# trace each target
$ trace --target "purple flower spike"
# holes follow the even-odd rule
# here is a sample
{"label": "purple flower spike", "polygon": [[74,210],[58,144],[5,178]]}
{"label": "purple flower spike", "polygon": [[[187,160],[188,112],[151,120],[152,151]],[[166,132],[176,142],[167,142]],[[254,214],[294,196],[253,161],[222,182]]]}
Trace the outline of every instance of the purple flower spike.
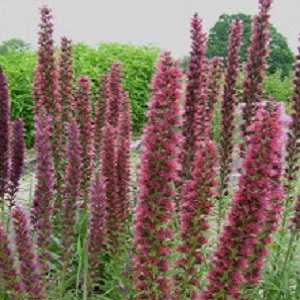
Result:
{"label": "purple flower spike", "polygon": [[107,209],[106,199],[105,182],[101,177],[92,182],[90,196],[90,204],[91,208],[89,225],[88,230],[88,242],[89,264],[89,270],[88,289],[91,293],[93,286],[97,281],[96,271],[99,264],[100,263],[98,257],[102,250],[105,242],[106,230],[106,220],[107,216],[106,207]]}
{"label": "purple flower spike", "polygon": [[9,177],[9,167],[10,155],[9,138],[10,140],[9,128],[10,124],[9,119],[10,114],[9,97],[8,85],[6,77],[0,65],[0,149],[1,147],[0,156],[0,202],[2,201],[1,198],[3,198],[6,191]]}
{"label": "purple flower spike", "polygon": [[79,130],[78,126],[75,120],[70,120],[70,123],[68,127],[68,162],[67,166],[65,179],[66,185],[63,191],[62,202],[62,246],[61,250],[62,254],[62,260],[66,268],[70,262],[72,254],[70,250],[75,238],[75,231],[76,215],[77,205],[80,198],[80,189],[81,167],[81,150]]}
{"label": "purple flower spike", "polygon": [[35,116],[35,150],[37,162],[36,169],[36,178],[37,182],[35,188],[33,203],[31,210],[31,217],[37,239],[37,245],[39,249],[39,260],[43,274],[47,271],[48,252],[48,248],[51,244],[52,225],[51,218],[53,214],[52,202],[53,194],[53,187],[54,183],[53,176],[53,162],[50,139],[51,135],[51,131],[50,126],[51,122],[51,118],[47,116],[40,116],[42,117]]}
{"label": "purple flower spike", "polygon": [[105,122],[105,116],[107,101],[107,97],[108,91],[107,93],[108,75],[104,74],[100,76],[99,81],[99,88],[96,102],[95,119],[95,157],[97,161],[98,162],[99,162],[101,154],[100,155],[102,144],[102,136],[103,136],[102,132]]}
{"label": "purple flower spike", "polygon": [[19,187],[19,182],[23,174],[24,169],[25,155],[25,150],[24,129],[24,125],[23,120],[17,119],[13,124],[12,132],[11,151],[11,162],[10,181],[8,193],[8,198],[10,207],[15,206],[15,197]]}
{"label": "purple flower spike", "polygon": [[262,91],[262,84],[264,79],[264,75],[267,65],[267,57],[269,53],[269,41],[270,43],[268,26],[270,22],[270,10],[273,0],[259,0],[259,14],[254,17],[252,23],[252,34],[249,48],[248,49],[248,53],[243,86],[243,96],[242,101],[245,105],[242,112],[243,120],[241,127],[241,132],[245,142],[241,144],[240,154],[243,158],[247,145],[247,138],[248,134],[247,131],[250,125],[254,112],[255,104],[261,101]]}
{"label": "purple flower spike", "polygon": [[214,138],[214,133],[213,128],[211,123],[212,123],[216,106],[220,98],[222,83],[221,79],[222,79],[224,65],[223,67],[223,58],[221,57],[214,57],[210,60],[208,70],[207,86],[208,84],[207,104],[206,108],[207,122],[210,127],[210,134],[209,136],[212,141]]}
{"label": "purple flower spike", "polygon": [[91,100],[90,80],[88,76],[83,75],[78,77],[77,81],[76,100],[76,120],[79,126],[81,149],[82,164],[81,181],[81,189],[83,200],[83,207],[87,208],[89,190],[90,186],[90,181],[92,177],[93,172],[94,146],[94,129],[91,111],[92,113]]}
{"label": "purple flower spike", "polygon": [[[298,52],[297,59],[294,65],[294,71],[293,88],[294,94],[291,99],[291,107],[292,111],[291,118],[292,116],[292,121],[289,125],[288,141],[286,147],[286,161],[287,165],[285,171],[286,184],[285,185],[285,190],[287,198],[286,201],[287,202],[286,207],[283,223],[285,226],[286,219],[288,214],[296,195],[294,191],[296,190],[295,186],[297,185],[299,167],[300,151],[300,145],[299,141],[300,137],[300,47],[298,47]],[[300,42],[300,36],[299,39]]]}
{"label": "purple flower spike", "polygon": [[182,242],[177,249],[180,253],[180,257],[176,264],[183,270],[176,280],[176,285],[179,299],[198,299],[197,297],[200,284],[200,275],[197,271],[197,267],[204,262],[203,251],[203,247],[206,243],[205,232],[210,228],[206,219],[210,212],[213,205],[213,197],[215,193],[214,189],[216,185],[215,177],[216,173],[217,155],[216,147],[214,142],[210,140],[204,140],[197,143],[197,151],[194,156],[193,169],[191,179],[184,184],[182,191],[180,217],[180,235]]}
{"label": "purple flower spike", "polygon": [[[278,160],[279,150],[282,146],[282,127],[280,111],[277,104],[271,102],[259,103],[250,130],[251,134],[245,158],[242,165],[242,172],[239,179],[238,190],[236,191],[231,209],[228,215],[228,223],[224,225],[222,233],[219,237],[218,246],[213,256],[212,263],[212,267],[208,274],[209,283],[201,295],[201,299],[218,299],[220,294],[223,299],[244,299],[242,296],[241,285],[250,281],[250,273],[253,280],[260,274],[261,263],[260,259],[253,261],[252,256],[253,251],[260,250],[256,253],[266,256],[266,242],[270,233],[276,224],[276,220],[278,212],[278,204],[282,195],[280,189],[280,184],[274,183],[280,176],[281,172],[280,160]],[[248,273],[245,277],[244,272],[249,268],[256,271]],[[262,241],[260,234],[266,234]],[[277,209],[273,213],[273,207]]]}
{"label": "purple flower spike", "polygon": [[206,50],[206,35],[203,31],[202,25],[202,21],[196,13],[191,20],[191,28],[192,50],[190,54],[190,59],[188,65],[187,79],[186,96],[184,107],[184,118],[182,131],[183,133],[182,159],[183,179],[189,179],[191,170],[191,163],[193,160],[194,148],[194,143],[199,132],[203,133],[203,131],[199,131],[199,122],[201,122],[204,127],[204,123],[206,94],[207,90],[206,83],[206,60],[205,56]]}
{"label": "purple flower spike", "polygon": [[18,253],[20,265],[20,272],[22,279],[24,283],[24,287],[26,292],[31,299],[45,299],[43,292],[42,282],[41,275],[38,271],[39,267],[36,254],[34,252],[34,248],[32,242],[32,238],[28,222],[28,219],[25,213],[20,207],[16,205],[13,209],[11,214],[13,222],[15,234],[15,239],[16,249]]}
{"label": "purple flower spike", "polygon": [[232,158],[234,143],[235,115],[234,115],[237,102],[236,94],[237,90],[236,84],[239,73],[239,52],[242,41],[242,20],[233,20],[231,26],[231,31],[229,39],[227,65],[225,73],[225,80],[223,96],[221,104],[221,127],[220,136],[221,136],[219,153],[220,155],[220,173],[218,197],[219,203],[219,211],[218,222],[220,226],[224,216],[223,197],[228,195],[228,188],[229,180],[232,164]]}
{"label": "purple flower spike", "polygon": [[174,213],[176,191],[174,186],[178,178],[179,165],[178,160],[178,148],[180,141],[180,134],[178,128],[180,124],[179,104],[181,85],[178,81],[181,79],[181,71],[173,61],[169,52],[165,52],[160,58],[157,69],[152,81],[152,93],[147,114],[148,118],[144,131],[139,182],[139,192],[134,221],[134,232],[135,254],[133,259],[134,265],[134,277],[138,291],[137,300],[149,299],[164,300],[172,300],[171,279],[169,267],[171,248],[171,240],[173,233],[170,222]]}

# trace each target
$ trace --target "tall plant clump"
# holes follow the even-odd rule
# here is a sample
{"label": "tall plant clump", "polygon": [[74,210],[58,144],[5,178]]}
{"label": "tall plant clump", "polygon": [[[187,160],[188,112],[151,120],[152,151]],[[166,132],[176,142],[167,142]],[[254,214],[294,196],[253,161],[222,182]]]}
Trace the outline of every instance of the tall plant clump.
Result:
{"label": "tall plant clump", "polygon": [[49,257],[48,248],[51,244],[52,229],[52,223],[51,219],[53,214],[53,204],[52,206],[53,195],[54,179],[52,149],[50,140],[51,134],[51,118],[47,116],[40,116],[42,117],[35,116],[35,150],[37,162],[36,169],[36,180],[37,182],[35,188],[33,202],[31,210],[31,216],[34,232],[37,238],[37,245],[39,249],[39,261],[42,272],[44,275],[49,267],[47,265]]}
{"label": "tall plant clump", "polygon": [[219,228],[223,217],[223,197],[228,195],[228,190],[229,178],[231,170],[232,158],[234,142],[235,117],[234,116],[237,100],[236,96],[237,88],[236,86],[239,73],[239,52],[242,41],[242,20],[233,20],[228,44],[228,54],[223,95],[221,103],[221,120],[220,143],[219,153],[220,155],[220,174],[218,196],[219,201],[218,218]]}
{"label": "tall plant clump", "polygon": [[152,85],[152,96],[150,100],[148,114],[148,121],[144,129],[143,146],[141,157],[139,184],[140,189],[134,221],[134,242],[135,246],[134,265],[134,277],[138,294],[136,299],[172,299],[171,280],[169,276],[169,265],[171,240],[173,233],[170,222],[173,216],[174,208],[173,200],[176,194],[174,183],[178,178],[178,146],[180,138],[178,128],[180,122],[178,101],[181,97],[180,91],[181,85],[178,81],[181,77],[181,72],[173,62],[169,52],[165,52],[161,57],[158,64],[157,71],[153,78]]}
{"label": "tall plant clump", "polygon": [[9,122],[10,113],[9,96],[8,85],[6,77],[0,65],[0,144],[1,148],[0,155],[0,203],[4,205],[4,195],[6,191],[8,182],[9,175],[10,159],[10,142],[9,144],[10,136],[10,120]]}
{"label": "tall plant clump", "polygon": [[81,182],[80,189],[82,193],[83,202],[82,203],[84,208],[86,208],[88,203],[89,191],[90,185],[90,181],[92,177],[94,166],[93,162],[94,156],[94,129],[92,117],[91,96],[90,83],[90,79],[86,76],[83,75],[78,78],[77,82],[76,99],[76,119],[79,126],[80,137],[81,151],[82,163],[81,178]]}
{"label": "tall plant clump", "polygon": [[25,157],[25,151],[24,128],[24,124],[21,119],[17,119],[13,124],[12,128],[11,145],[11,160],[10,181],[8,191],[8,197],[10,208],[15,205],[16,196],[19,186],[19,182],[23,174],[24,169]]}
{"label": "tall plant clump", "polygon": [[247,139],[248,134],[247,131],[251,123],[251,119],[254,114],[255,103],[260,102],[262,94],[262,85],[264,78],[264,73],[266,70],[267,64],[267,58],[270,51],[268,45],[270,40],[268,26],[270,22],[270,10],[273,0],[259,0],[260,11],[258,15],[254,16],[252,23],[252,34],[250,44],[248,51],[247,62],[245,68],[245,75],[243,85],[243,92],[242,101],[244,105],[242,113],[243,118],[243,122],[241,126],[241,133],[244,141],[241,145],[240,155],[243,156],[247,145],[248,144]]}
{"label": "tall plant clump", "polygon": [[214,188],[216,185],[215,176],[216,172],[217,152],[214,141],[208,140],[199,141],[196,146],[197,148],[194,158],[191,179],[184,184],[181,197],[180,224],[180,235],[182,242],[177,249],[180,253],[180,258],[176,263],[182,270],[176,281],[178,299],[199,299],[200,275],[197,269],[204,261],[203,248],[206,243],[205,231],[210,227],[206,219],[210,212],[213,205],[212,201],[215,193]]}
{"label": "tall plant clump", "polygon": [[208,72],[207,85],[208,89],[207,96],[207,105],[206,107],[207,111],[206,113],[207,117],[207,121],[210,126],[210,139],[212,139],[213,141],[214,136],[214,132],[212,124],[211,124],[213,120],[214,116],[214,112],[216,108],[216,104],[217,104],[220,98],[222,83],[223,67],[224,69],[223,62],[223,58],[219,57],[214,57],[209,61]]}
{"label": "tall plant clump", "polygon": [[203,133],[199,127],[199,121],[205,124],[204,119],[206,107],[205,106],[206,80],[205,76],[206,70],[206,61],[205,57],[206,47],[206,35],[203,31],[202,25],[202,21],[196,13],[191,20],[191,28],[192,50],[190,54],[190,59],[188,65],[187,77],[186,96],[184,107],[184,112],[182,130],[183,135],[182,158],[182,175],[183,179],[190,179],[191,163],[193,161],[194,147],[194,142],[196,142],[197,136]]}
{"label": "tall plant clump", "polygon": [[300,137],[300,47],[298,47],[298,51],[297,60],[294,65],[295,71],[294,70],[293,89],[294,93],[291,99],[292,107],[292,115],[291,113],[292,120],[289,126],[288,141],[286,147],[287,154],[286,157],[286,161],[287,165],[285,170],[286,186],[285,184],[286,200],[286,205],[283,223],[285,226],[287,216],[295,197],[294,191],[298,177],[300,152],[300,145],[299,141]]}
{"label": "tall plant clump", "polygon": [[[249,265],[248,261],[257,245],[265,240],[259,240],[260,233],[265,230],[269,220],[269,214],[273,207],[273,201],[278,197],[278,190],[274,188],[274,181],[279,178],[281,171],[280,163],[278,160],[278,152],[282,144],[282,133],[280,116],[277,105],[270,102],[265,104],[259,104],[252,124],[250,130],[251,134],[245,158],[242,165],[242,172],[239,180],[238,189],[235,194],[232,206],[228,216],[228,224],[224,225],[223,229],[218,242],[218,246],[213,256],[212,263],[212,267],[208,274],[208,278],[209,282],[206,288],[202,293],[201,299],[226,299],[230,297],[237,299],[242,299],[241,285],[246,281],[243,273]],[[260,252],[261,256],[266,253]]]}

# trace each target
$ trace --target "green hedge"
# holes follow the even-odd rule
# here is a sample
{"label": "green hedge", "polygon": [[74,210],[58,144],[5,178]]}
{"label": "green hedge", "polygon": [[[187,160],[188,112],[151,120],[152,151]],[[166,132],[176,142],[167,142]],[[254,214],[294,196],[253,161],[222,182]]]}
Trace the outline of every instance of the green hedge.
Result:
{"label": "green hedge", "polygon": [[[123,62],[123,82],[125,90],[129,90],[132,108],[133,127],[135,131],[140,131],[145,121],[145,108],[150,95],[150,88],[149,83],[155,70],[155,63],[158,57],[160,50],[152,46],[134,46],[129,44],[109,43],[101,43],[98,48],[93,48],[84,44],[80,43],[74,46],[74,68],[76,77],[82,74],[87,75],[91,78],[92,84],[93,98],[97,90],[98,80],[99,75],[107,71],[114,60],[119,60]],[[18,52],[11,50],[5,55],[0,55],[0,62],[8,78],[10,84],[12,119],[20,117],[24,119],[26,128],[26,141],[28,147],[32,146],[33,138],[32,92],[33,72],[36,61],[36,54],[29,51]]]}

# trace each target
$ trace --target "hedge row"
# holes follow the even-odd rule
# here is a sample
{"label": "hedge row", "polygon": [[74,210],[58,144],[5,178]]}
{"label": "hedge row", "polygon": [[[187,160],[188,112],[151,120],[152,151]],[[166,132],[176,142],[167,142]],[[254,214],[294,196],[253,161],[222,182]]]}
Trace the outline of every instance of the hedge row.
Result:
{"label": "hedge row", "polygon": [[[74,62],[75,78],[81,74],[88,75],[91,79],[92,85],[93,99],[97,90],[98,78],[100,74],[107,72],[111,64],[115,60],[119,60],[123,62],[123,82],[125,90],[129,91],[131,101],[132,111],[133,127],[136,132],[140,131],[145,121],[145,109],[150,93],[149,85],[152,75],[155,70],[155,63],[159,54],[159,49],[152,46],[134,46],[129,44],[109,43],[101,43],[98,48],[93,48],[84,44],[80,43],[74,45]],[[0,55],[0,62],[8,78],[10,84],[12,119],[19,118],[23,118],[26,128],[26,141],[28,147],[32,146],[33,136],[32,94],[33,76],[33,72],[36,62],[36,54],[30,51],[26,51],[20,52],[11,50],[5,55]]]}

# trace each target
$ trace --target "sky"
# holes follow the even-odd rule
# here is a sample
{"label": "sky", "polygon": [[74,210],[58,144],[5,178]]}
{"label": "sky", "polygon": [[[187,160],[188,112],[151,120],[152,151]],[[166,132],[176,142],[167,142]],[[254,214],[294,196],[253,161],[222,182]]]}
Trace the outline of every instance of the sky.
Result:
{"label": "sky", "polygon": [[[122,42],[138,45],[153,44],[164,50],[170,50],[175,57],[180,57],[189,53],[190,46],[189,31],[190,18],[196,11],[202,18],[205,31],[209,31],[220,15],[224,13],[228,14],[241,12],[249,14],[256,14],[258,7],[258,0],[80,0],[0,0],[0,42],[12,38],[20,38],[30,43],[33,47],[37,47],[37,37],[39,18],[39,7],[45,4],[52,8],[54,17],[55,42],[59,43],[60,37],[64,35],[70,38],[75,42],[82,42],[94,46],[101,42]],[[299,43],[298,38],[300,31],[300,0],[274,0],[272,11],[271,21],[281,34],[287,37],[291,49],[295,52]]]}

